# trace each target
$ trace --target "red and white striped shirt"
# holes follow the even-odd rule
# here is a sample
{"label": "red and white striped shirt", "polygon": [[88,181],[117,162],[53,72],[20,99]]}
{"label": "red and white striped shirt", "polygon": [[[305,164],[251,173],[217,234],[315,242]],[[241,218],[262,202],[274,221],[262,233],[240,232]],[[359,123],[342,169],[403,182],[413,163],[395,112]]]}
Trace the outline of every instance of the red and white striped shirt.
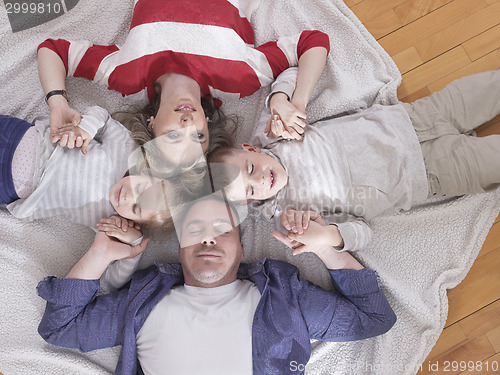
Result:
{"label": "red and white striped shirt", "polygon": [[299,57],[310,48],[321,46],[329,50],[329,37],[320,31],[306,31],[255,47],[253,30],[247,18],[243,16],[244,11],[238,8],[238,2],[233,0],[140,0],[136,3],[129,33],[123,46],[111,45],[107,46],[95,45],[88,41],[74,41],[47,39],[39,47],[46,47],[57,53],[63,61],[68,76],[82,77],[104,85],[125,95],[133,95],[143,99],[146,94],[150,101],[154,95],[153,84],[161,75],[171,72],[187,75],[197,81],[204,95],[210,94],[217,99],[238,98],[251,95],[261,87],[269,85],[281,72],[291,66],[297,66]]}

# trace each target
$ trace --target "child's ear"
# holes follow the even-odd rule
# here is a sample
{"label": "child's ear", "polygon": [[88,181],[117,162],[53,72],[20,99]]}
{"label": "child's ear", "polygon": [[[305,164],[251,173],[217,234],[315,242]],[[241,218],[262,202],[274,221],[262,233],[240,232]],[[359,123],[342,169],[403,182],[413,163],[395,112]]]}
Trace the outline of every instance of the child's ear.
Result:
{"label": "child's ear", "polygon": [[153,116],[151,116],[148,121],[148,126],[147,126],[149,131],[152,132],[153,130],[155,117]]}
{"label": "child's ear", "polygon": [[261,151],[261,149],[259,147],[251,145],[247,143],[243,143],[241,146],[242,149],[247,151],[260,153]]}

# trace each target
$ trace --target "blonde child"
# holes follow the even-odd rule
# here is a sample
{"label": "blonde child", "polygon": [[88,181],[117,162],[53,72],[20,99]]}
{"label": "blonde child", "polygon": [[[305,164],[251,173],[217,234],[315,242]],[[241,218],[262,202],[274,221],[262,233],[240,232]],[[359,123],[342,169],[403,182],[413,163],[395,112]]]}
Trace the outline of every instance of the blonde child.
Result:
{"label": "blonde child", "polygon": [[[500,182],[500,134],[481,138],[470,136],[468,132],[500,113],[500,71],[496,70],[465,77],[452,83],[442,90],[411,104],[402,103],[389,106],[376,105],[354,114],[318,122],[311,126],[303,127],[300,123],[304,108],[298,108],[292,103],[308,101],[295,97],[294,89],[294,72],[284,72],[273,88],[270,104],[273,115],[267,123],[266,133],[280,138],[273,141],[242,145],[242,149],[218,150],[209,161],[233,163],[239,167],[246,185],[245,196],[234,194],[233,199],[240,200],[259,201],[264,214],[270,217],[280,214],[283,225],[294,233],[301,233],[307,228],[309,211],[319,211],[331,225],[336,247],[343,250],[357,250],[366,246],[373,236],[367,221],[376,216],[407,209],[416,203],[430,197],[456,196],[471,193],[479,193],[495,188]],[[303,139],[288,142],[282,138]]]}
{"label": "blonde child", "polygon": [[[160,184],[160,180],[144,175],[129,176],[123,177],[128,169],[128,158],[137,146],[130,136],[130,132],[119,123],[111,118],[107,111],[99,107],[92,107],[83,115],[79,128],[85,139],[82,143],[82,151],[67,148],[52,143],[48,118],[37,119],[34,125],[15,118],[4,116],[0,118],[4,145],[1,156],[2,166],[0,204],[7,204],[7,208],[15,217],[25,220],[32,220],[56,216],[64,216],[74,222],[94,227],[100,219],[109,217],[117,214],[131,222],[116,217],[103,221],[102,228],[112,232],[129,244],[142,236],[133,223],[154,226],[168,225],[171,220],[164,196],[164,184]],[[121,226],[123,234],[117,235],[115,226]],[[146,202],[149,200],[155,201],[156,205]],[[67,134],[61,140],[67,140]]]}

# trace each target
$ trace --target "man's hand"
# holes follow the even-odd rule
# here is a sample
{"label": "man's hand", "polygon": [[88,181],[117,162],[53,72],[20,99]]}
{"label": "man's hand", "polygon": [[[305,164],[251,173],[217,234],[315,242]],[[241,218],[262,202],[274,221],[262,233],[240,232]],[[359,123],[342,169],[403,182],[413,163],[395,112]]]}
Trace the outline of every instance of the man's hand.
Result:
{"label": "man's hand", "polygon": [[110,258],[110,263],[115,260],[125,259],[132,258],[136,256],[146,250],[147,245],[150,241],[147,238],[142,241],[140,245],[135,246],[131,246],[115,239],[111,237],[105,232],[99,231],[96,235],[94,242],[91,248],[99,249],[109,260]]}
{"label": "man's hand", "polygon": [[329,270],[348,269],[352,269],[359,270],[365,268],[347,251],[340,252],[336,251],[331,247],[343,247],[343,239],[336,225],[327,225],[318,213],[313,211],[309,211],[309,222],[307,227],[302,234],[288,232],[288,235],[278,231],[274,231],[271,233],[274,237],[293,250],[292,254],[295,255],[307,252],[313,252],[318,256]]}
{"label": "man's hand", "polygon": [[75,265],[66,276],[66,278],[89,280],[96,280],[100,278],[110,263],[116,260],[132,258],[145,251],[149,242],[149,238],[144,239],[141,244],[133,247],[127,244],[120,242],[103,232],[98,232],[95,237],[93,244],[87,252]]}
{"label": "man's hand", "polygon": [[316,222],[324,226],[326,223],[318,212],[314,211],[306,211],[290,209],[281,214],[281,221],[283,226],[290,232],[301,234],[307,229],[311,220]]}
{"label": "man's hand", "polygon": [[81,152],[86,155],[87,151],[87,148],[92,138],[90,134],[86,131],[70,123],[62,126],[58,130],[55,134],[59,141],[59,145],[62,147],[66,147],[70,149],[77,148],[81,148]]}
{"label": "man's hand", "polygon": [[286,245],[293,249],[293,255],[297,255],[306,252],[312,252],[317,254],[321,258],[322,253],[333,251],[332,246],[336,247],[343,244],[343,239],[336,225],[323,225],[314,221],[310,221],[307,229],[301,234],[290,232],[286,235],[278,231],[273,231],[272,235]]}
{"label": "man's hand", "polygon": [[128,220],[119,216],[114,215],[109,218],[101,219],[101,223],[97,223],[97,228],[108,236],[113,237],[124,243],[128,244],[132,243],[141,237],[142,237],[141,228],[139,224],[135,224],[133,220]]}
{"label": "man's hand", "polygon": [[266,123],[265,133],[268,137],[271,135],[275,137],[281,137],[285,139],[291,139],[302,140],[302,136],[306,123],[304,122],[306,115],[304,111],[300,110],[290,102],[289,102],[286,94],[279,92],[272,96],[270,103],[271,112],[272,114],[270,118]]}

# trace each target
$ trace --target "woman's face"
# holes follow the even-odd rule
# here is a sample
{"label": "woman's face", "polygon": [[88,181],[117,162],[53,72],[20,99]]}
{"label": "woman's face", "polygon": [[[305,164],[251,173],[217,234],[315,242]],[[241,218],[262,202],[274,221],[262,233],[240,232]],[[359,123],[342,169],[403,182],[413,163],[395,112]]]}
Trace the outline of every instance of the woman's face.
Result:
{"label": "woman's face", "polygon": [[209,144],[208,120],[205,115],[200,99],[191,97],[177,97],[175,96],[162,101],[156,117],[150,117],[150,128],[157,140],[157,144],[164,153],[166,160],[176,165],[182,164],[187,165],[191,164],[207,151]]}

